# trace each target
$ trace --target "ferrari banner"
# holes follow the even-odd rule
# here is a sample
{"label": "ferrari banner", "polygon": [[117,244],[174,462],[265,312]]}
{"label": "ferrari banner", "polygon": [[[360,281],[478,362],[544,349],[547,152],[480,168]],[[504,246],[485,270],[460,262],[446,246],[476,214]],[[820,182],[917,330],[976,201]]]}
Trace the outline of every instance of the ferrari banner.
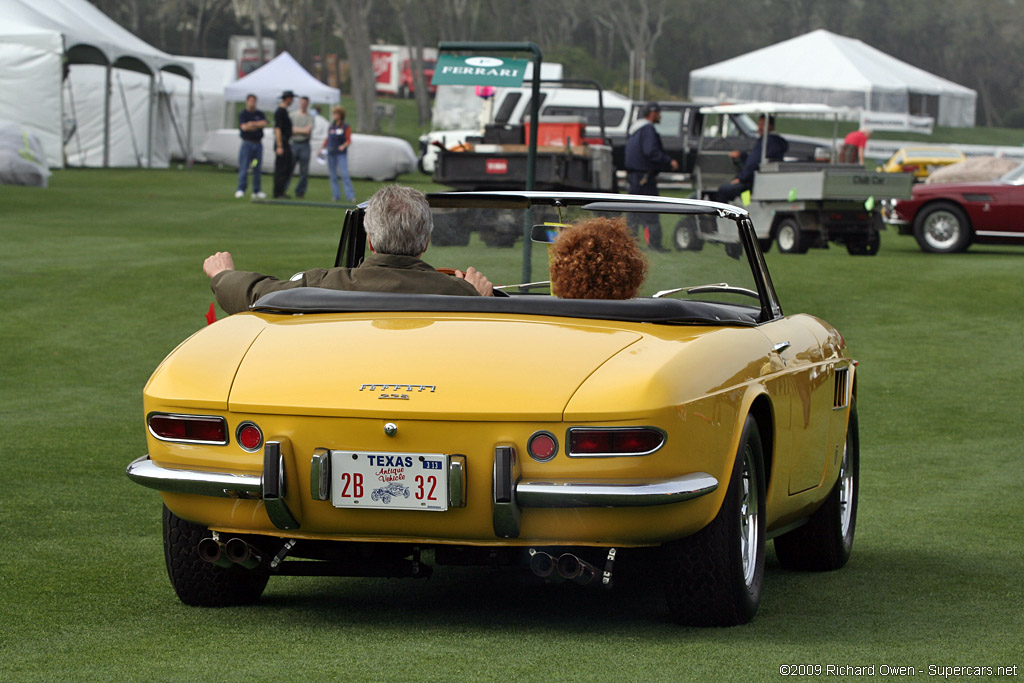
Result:
{"label": "ferrari banner", "polygon": [[452,55],[440,55],[436,64],[431,85],[482,85],[512,87],[521,87],[529,60],[525,59],[503,58],[484,56],[475,56],[463,57]]}

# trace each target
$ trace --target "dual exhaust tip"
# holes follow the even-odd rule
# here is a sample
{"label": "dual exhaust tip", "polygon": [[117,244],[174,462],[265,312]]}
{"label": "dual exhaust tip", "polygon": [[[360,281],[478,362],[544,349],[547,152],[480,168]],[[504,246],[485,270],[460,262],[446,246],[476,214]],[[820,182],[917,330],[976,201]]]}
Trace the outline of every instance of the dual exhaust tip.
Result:
{"label": "dual exhaust tip", "polygon": [[210,538],[202,539],[198,545],[197,550],[200,559],[219,567],[225,568],[238,565],[248,569],[255,569],[262,563],[262,556],[256,548],[240,538],[234,537],[225,542]]}
{"label": "dual exhaust tip", "polygon": [[552,582],[571,581],[584,585],[591,583],[597,574],[596,568],[591,564],[571,553],[564,553],[556,557],[548,553],[531,548],[529,564],[530,569],[535,575]]}

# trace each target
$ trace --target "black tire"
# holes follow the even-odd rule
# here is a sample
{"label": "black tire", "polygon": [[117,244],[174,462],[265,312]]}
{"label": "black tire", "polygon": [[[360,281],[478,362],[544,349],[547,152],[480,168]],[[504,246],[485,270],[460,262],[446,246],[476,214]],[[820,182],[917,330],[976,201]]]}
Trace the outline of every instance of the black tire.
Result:
{"label": "black tire", "polygon": [[705,241],[701,238],[697,229],[695,216],[685,217],[680,219],[675,228],[673,241],[674,248],[678,251],[699,251],[703,249]]}
{"label": "black tire", "polygon": [[163,510],[163,529],[165,560],[170,581],[180,600],[189,606],[216,607],[254,604],[262,594],[268,581],[268,575],[249,570],[237,565],[223,568],[202,560],[199,556],[197,549],[199,542],[211,535],[207,528],[184,520],[178,517],[165,506]]}
{"label": "black tire", "polygon": [[758,242],[763,253],[767,253],[771,250],[772,240],[769,238],[762,239],[758,239]]}
{"label": "black tire", "polygon": [[959,206],[948,202],[937,202],[924,207],[915,217],[913,231],[916,240],[923,251],[931,253],[955,253],[965,251],[973,239],[973,231],[967,216]]}
{"label": "black tire", "polygon": [[756,422],[752,416],[747,416],[728,489],[721,508],[712,522],[695,535],[664,544],[665,589],[670,615],[680,624],[696,626],[732,626],[748,622],[758,609],[762,589],[765,553],[765,487],[762,444]]}
{"label": "black tire", "polygon": [[830,571],[844,566],[850,557],[855,533],[859,482],[859,435],[856,403],[851,402],[849,424],[839,478],[826,500],[805,525],[774,539],[776,553],[781,564],[788,569],[804,571]]}
{"label": "black tire", "polygon": [[877,231],[873,230],[861,241],[846,243],[847,252],[851,255],[865,255],[872,256],[877,255],[880,248],[880,236]]}
{"label": "black tire", "polygon": [[778,247],[780,253],[791,254],[803,254],[807,252],[809,247],[809,241],[807,237],[801,229],[798,222],[794,218],[788,217],[781,220],[776,229],[776,240]]}

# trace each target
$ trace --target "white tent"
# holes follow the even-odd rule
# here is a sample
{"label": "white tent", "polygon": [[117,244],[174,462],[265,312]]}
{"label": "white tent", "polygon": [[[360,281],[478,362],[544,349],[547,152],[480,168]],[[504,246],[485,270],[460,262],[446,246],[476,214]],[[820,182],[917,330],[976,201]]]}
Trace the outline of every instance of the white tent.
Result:
{"label": "white tent", "polygon": [[697,102],[743,101],[812,102],[871,111],[930,116],[940,125],[966,127],[974,126],[976,92],[894,58],[858,40],[837,35],[825,30],[817,30],[689,73],[689,98]]}
{"label": "white tent", "polygon": [[[193,82],[194,86],[191,125],[191,159],[198,161],[207,161],[201,150],[207,135],[226,126],[236,125],[231,114],[235,106],[227,103],[224,97],[224,88],[237,78],[237,64],[232,60],[188,57],[194,68]],[[172,157],[184,159],[187,155],[183,150],[189,103],[189,80],[176,75],[168,74],[162,78],[162,92],[167,96],[162,99],[162,108],[167,107],[170,114]]]}
{"label": "white tent", "polygon": [[283,52],[275,58],[244,77],[228,85],[224,90],[224,99],[233,102],[241,102],[251,93],[257,96],[260,108],[264,110],[272,110],[284,90],[292,90],[297,96],[308,96],[313,103],[335,104],[340,101],[340,90],[325,85],[310,74],[287,52]]}
{"label": "white tent", "polygon": [[[157,81],[161,73],[172,73],[191,79],[192,68],[189,63],[155,49],[114,22],[86,0],[0,0],[0,117],[20,123],[39,136],[44,146],[47,162],[52,167],[63,167],[65,134],[80,129],[100,138],[98,150],[76,158],[76,162],[91,166],[136,165],[140,160],[144,166],[166,165],[167,141],[159,131],[158,94]],[[70,101],[75,92],[62,92],[68,74],[81,69],[83,64],[102,69],[104,75],[95,106],[82,103],[88,116],[78,119]],[[149,92],[141,113],[132,111],[119,122],[115,110],[121,84],[135,80],[134,74],[141,74]],[[131,136],[127,123],[143,124],[134,129],[134,145],[124,141]],[[111,149],[132,148],[134,152],[111,156]],[[66,149],[75,156],[73,136],[67,135],[71,142]]]}

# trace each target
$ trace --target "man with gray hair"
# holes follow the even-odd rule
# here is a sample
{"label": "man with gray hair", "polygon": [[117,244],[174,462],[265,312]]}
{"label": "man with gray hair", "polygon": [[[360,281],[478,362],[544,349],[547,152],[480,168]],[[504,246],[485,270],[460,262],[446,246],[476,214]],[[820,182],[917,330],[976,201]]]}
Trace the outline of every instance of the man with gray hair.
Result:
{"label": "man with gray hair", "polygon": [[424,194],[412,188],[395,185],[381,187],[369,200],[364,219],[364,225],[371,254],[356,268],[309,269],[295,279],[286,281],[258,273],[235,270],[230,252],[218,252],[205,259],[203,270],[211,279],[211,287],[222,309],[230,314],[245,311],[261,297],[271,292],[300,287],[316,287],[339,290],[472,296],[493,294],[492,285],[486,277],[471,266],[466,272],[455,271],[455,277],[439,272],[420,258],[428,247],[433,223],[429,205]]}

